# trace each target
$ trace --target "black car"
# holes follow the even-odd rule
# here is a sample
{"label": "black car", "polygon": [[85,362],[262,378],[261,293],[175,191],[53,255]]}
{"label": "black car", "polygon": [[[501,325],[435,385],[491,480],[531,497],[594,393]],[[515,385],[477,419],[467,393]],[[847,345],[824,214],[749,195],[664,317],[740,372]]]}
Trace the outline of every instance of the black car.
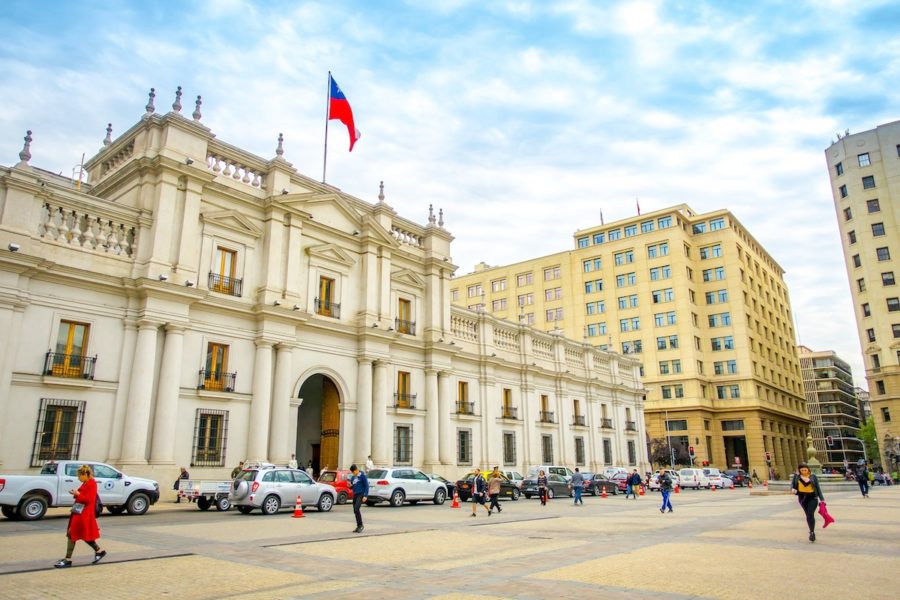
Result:
{"label": "black car", "polygon": [[722,473],[729,478],[734,482],[735,486],[743,487],[749,483],[749,478],[745,471],[740,469],[736,470],[727,470]]}
{"label": "black car", "polygon": [[432,479],[440,481],[444,483],[447,489],[447,497],[452,499],[456,485],[454,482],[452,482],[437,474],[432,473],[430,476]]}
{"label": "black car", "polygon": [[[501,473],[500,475],[501,483],[500,498],[509,498],[515,502],[519,499],[521,492],[515,482],[514,482]],[[465,501],[471,498],[472,492],[474,475],[470,473],[456,482],[456,487],[460,501]],[[491,476],[491,472],[483,472],[486,486]]]}
{"label": "black car", "polygon": [[616,495],[618,492],[618,487],[616,483],[608,479],[602,474],[598,474],[587,472],[583,473],[584,481],[584,488],[583,493],[597,496],[602,495],[604,486],[608,495]]}
{"label": "black car", "polygon": [[[549,499],[559,496],[572,496],[573,492],[569,489],[569,485],[565,478],[559,475],[551,473],[547,475],[548,495]],[[522,492],[526,498],[539,497],[539,492],[537,482],[537,477],[533,476],[525,479],[522,484]]]}

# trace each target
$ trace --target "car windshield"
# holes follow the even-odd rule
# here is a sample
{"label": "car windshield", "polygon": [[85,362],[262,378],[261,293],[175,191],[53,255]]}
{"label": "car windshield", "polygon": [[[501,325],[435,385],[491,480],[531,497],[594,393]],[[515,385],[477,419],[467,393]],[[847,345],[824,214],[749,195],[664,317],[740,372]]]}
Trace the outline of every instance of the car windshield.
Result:
{"label": "car windshield", "polygon": [[43,466],[40,475],[55,475],[57,472],[58,463],[48,463]]}
{"label": "car windshield", "polygon": [[367,477],[372,478],[378,479],[383,478],[387,475],[387,471],[383,469],[372,469],[367,473]]}
{"label": "car windshield", "polygon": [[336,481],[337,473],[332,471],[327,471],[320,474],[319,481],[322,482],[332,482]]}

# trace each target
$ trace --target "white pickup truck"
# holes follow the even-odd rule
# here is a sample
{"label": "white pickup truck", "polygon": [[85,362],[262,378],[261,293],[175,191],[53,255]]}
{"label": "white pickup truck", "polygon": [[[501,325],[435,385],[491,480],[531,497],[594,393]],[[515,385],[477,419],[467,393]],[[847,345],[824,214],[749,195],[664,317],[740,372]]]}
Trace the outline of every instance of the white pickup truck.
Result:
{"label": "white pickup truck", "polygon": [[97,483],[100,500],[110,513],[119,514],[127,510],[131,515],[143,515],[159,498],[159,484],[152,480],[127,476],[109,465],[90,461],[63,461],[45,464],[39,475],[0,475],[0,510],[7,519],[37,520],[42,518],[49,507],[60,507],[71,506],[74,502],[73,496],[68,492],[81,486],[77,476],[77,470],[82,465],[89,465],[93,470]]}

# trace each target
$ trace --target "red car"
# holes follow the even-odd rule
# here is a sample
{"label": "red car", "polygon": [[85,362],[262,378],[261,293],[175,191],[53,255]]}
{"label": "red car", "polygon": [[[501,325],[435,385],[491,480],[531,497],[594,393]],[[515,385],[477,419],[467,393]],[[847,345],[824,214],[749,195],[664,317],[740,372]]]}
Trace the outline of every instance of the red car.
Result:
{"label": "red car", "polygon": [[348,470],[326,470],[321,472],[319,477],[318,482],[330,485],[337,491],[336,498],[337,504],[345,504],[348,499],[352,501],[353,493],[349,481],[352,473]]}
{"label": "red car", "polygon": [[627,487],[627,480],[630,474],[626,472],[619,472],[610,477],[610,481],[614,481],[619,491],[626,491]]}

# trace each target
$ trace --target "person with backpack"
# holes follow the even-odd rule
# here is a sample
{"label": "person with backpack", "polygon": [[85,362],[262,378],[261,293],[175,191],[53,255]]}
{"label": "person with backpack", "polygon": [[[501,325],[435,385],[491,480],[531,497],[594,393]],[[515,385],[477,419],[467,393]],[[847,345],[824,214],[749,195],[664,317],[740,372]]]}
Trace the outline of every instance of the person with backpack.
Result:
{"label": "person with backpack", "polygon": [[805,514],[807,523],[809,530],[809,542],[816,542],[815,527],[815,514],[820,501],[824,504],[824,498],[816,475],[812,473],[807,463],[800,463],[798,470],[799,472],[792,477],[791,486],[792,494],[798,496],[799,503]]}
{"label": "person with backpack", "polygon": [[480,504],[490,516],[490,510],[486,504],[486,500],[487,484],[480,470],[476,467],[473,471],[472,492],[472,510],[471,517],[477,517],[477,508]]}

